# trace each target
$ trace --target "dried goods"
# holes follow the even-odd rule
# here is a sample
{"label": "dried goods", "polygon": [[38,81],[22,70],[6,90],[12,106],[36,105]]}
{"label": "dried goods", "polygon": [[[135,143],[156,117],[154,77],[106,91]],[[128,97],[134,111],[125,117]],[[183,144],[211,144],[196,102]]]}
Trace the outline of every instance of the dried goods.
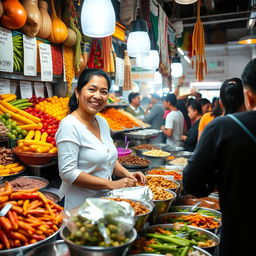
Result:
{"label": "dried goods", "polygon": [[6,128],[4,124],[4,122],[3,124],[0,120],[0,138],[5,137],[7,137],[7,135],[9,131],[10,130]]}
{"label": "dried goods", "polygon": [[146,178],[146,184],[150,187],[158,187],[166,189],[177,189],[178,187],[177,183],[176,183],[169,179],[163,178],[165,177],[157,176],[153,176],[147,175]]}
{"label": "dried goods", "polygon": [[149,144],[141,144],[143,145],[138,145],[134,147],[132,147],[136,150],[141,150],[145,149],[152,150],[159,150],[160,148],[160,147]]}
{"label": "dried goods", "polygon": [[150,187],[151,192],[152,190],[153,196],[153,200],[166,200],[174,198],[174,194],[170,192],[165,189],[157,187],[151,186]]}
{"label": "dried goods", "polygon": [[25,9],[18,0],[3,0],[5,1],[1,1],[3,6],[3,14],[0,20],[1,25],[9,29],[18,29],[22,27],[26,22],[27,16],[26,10]]}
{"label": "dried goods", "polygon": [[171,155],[169,154],[171,153],[160,150],[152,150],[144,152],[143,151],[143,155],[155,157],[166,157]]}
{"label": "dried goods", "polygon": [[73,48],[71,47],[65,47],[63,46],[64,63],[65,73],[65,78],[68,84],[68,90],[71,90],[72,86],[72,82],[75,76],[74,59],[74,55]]}
{"label": "dried goods", "polygon": [[129,165],[133,165],[148,166],[150,163],[150,161],[148,160],[132,154],[131,155],[123,156],[119,158],[118,159],[121,164]]}
{"label": "dried goods", "polygon": [[12,149],[8,149],[4,147],[1,147],[0,150],[0,165],[6,166],[7,165],[12,164],[16,162],[16,159],[13,153]]}
{"label": "dried goods", "polygon": [[104,118],[107,122],[111,130],[115,131],[119,131],[124,130],[124,126],[123,126],[117,122],[113,120],[112,119],[102,115],[101,113],[98,113],[98,115]]}
{"label": "dried goods", "polygon": [[175,180],[182,180],[182,174],[176,171],[166,171],[159,169],[153,169],[149,171],[146,173],[153,175],[166,175],[173,176]]}
{"label": "dried goods", "polygon": [[135,214],[135,216],[141,215],[145,214],[149,212],[149,209],[141,203],[139,202],[134,201],[129,199],[117,198],[106,198],[104,199],[108,199],[119,202],[126,202],[130,204],[134,210]]}
{"label": "dried goods", "polygon": [[187,159],[183,157],[178,157],[180,158],[177,158],[169,162],[170,164],[177,165],[187,165],[188,161]]}

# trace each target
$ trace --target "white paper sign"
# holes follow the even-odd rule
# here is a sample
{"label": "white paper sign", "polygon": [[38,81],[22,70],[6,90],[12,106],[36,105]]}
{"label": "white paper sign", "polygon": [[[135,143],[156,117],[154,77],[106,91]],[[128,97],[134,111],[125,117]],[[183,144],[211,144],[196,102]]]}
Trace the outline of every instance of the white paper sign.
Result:
{"label": "white paper sign", "polygon": [[36,38],[34,37],[29,37],[25,35],[23,35],[23,40],[24,58],[24,75],[31,76],[37,76],[37,51]]}
{"label": "white paper sign", "polygon": [[44,98],[44,87],[45,89],[44,83],[36,82],[34,82],[34,88],[36,97],[40,97]]}
{"label": "white paper sign", "polygon": [[5,72],[13,72],[13,48],[12,33],[10,30],[0,27],[0,71]]}
{"label": "white paper sign", "polygon": [[21,98],[23,99],[27,98],[31,98],[33,93],[32,88],[32,83],[29,81],[20,81],[20,86]]}
{"label": "white paper sign", "polygon": [[40,59],[41,71],[41,80],[44,81],[51,81],[53,80],[53,76],[52,61],[51,48],[50,44],[47,44],[41,43],[39,46]]}
{"label": "white paper sign", "polygon": [[0,94],[9,94],[11,92],[10,89],[10,80],[6,79],[0,79]]}
{"label": "white paper sign", "polygon": [[17,87],[18,83],[17,81],[13,81],[13,79],[10,83],[10,93],[12,94],[16,94]]}
{"label": "white paper sign", "polygon": [[46,83],[46,86],[48,97],[52,97],[53,95],[52,87],[50,83]]}

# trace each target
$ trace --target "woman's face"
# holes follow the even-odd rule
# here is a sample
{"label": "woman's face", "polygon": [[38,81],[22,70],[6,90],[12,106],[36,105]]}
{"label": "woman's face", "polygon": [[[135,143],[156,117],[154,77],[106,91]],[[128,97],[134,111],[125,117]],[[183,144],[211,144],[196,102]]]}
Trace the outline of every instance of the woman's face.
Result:
{"label": "woman's face", "polygon": [[102,110],[105,106],[108,99],[108,84],[106,80],[103,76],[99,76],[96,75],[92,76],[88,83],[84,86],[80,92],[76,92],[76,96],[79,102],[79,106],[78,108],[87,113],[93,115],[95,115]]}
{"label": "woman's face", "polygon": [[197,114],[198,116],[198,111],[193,109],[190,105],[188,108],[188,114],[189,118],[193,121],[196,120]]}

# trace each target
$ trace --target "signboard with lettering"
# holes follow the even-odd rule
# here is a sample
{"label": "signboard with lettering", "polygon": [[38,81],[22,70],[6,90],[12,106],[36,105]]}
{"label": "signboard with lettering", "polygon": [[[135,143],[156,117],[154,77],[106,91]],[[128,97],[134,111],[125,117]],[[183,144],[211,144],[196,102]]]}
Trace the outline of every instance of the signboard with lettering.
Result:
{"label": "signboard with lettering", "polygon": [[37,53],[36,38],[34,37],[29,37],[25,35],[23,35],[23,40],[24,58],[24,75],[31,76],[37,76]]}
{"label": "signboard with lettering", "polygon": [[5,72],[13,72],[13,48],[12,33],[10,30],[0,27],[0,71]]}
{"label": "signboard with lettering", "polygon": [[53,80],[53,76],[52,61],[51,48],[50,44],[47,44],[41,43],[39,46],[40,59],[41,71],[41,80],[44,81],[51,81]]}

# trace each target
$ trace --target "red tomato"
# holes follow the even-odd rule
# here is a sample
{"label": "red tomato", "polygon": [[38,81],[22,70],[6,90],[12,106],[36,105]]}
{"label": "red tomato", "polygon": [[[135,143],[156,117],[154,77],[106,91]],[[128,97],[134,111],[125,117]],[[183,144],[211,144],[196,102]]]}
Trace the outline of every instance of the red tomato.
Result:
{"label": "red tomato", "polygon": [[47,138],[47,142],[50,143],[52,143],[53,139],[51,136],[48,136]]}

